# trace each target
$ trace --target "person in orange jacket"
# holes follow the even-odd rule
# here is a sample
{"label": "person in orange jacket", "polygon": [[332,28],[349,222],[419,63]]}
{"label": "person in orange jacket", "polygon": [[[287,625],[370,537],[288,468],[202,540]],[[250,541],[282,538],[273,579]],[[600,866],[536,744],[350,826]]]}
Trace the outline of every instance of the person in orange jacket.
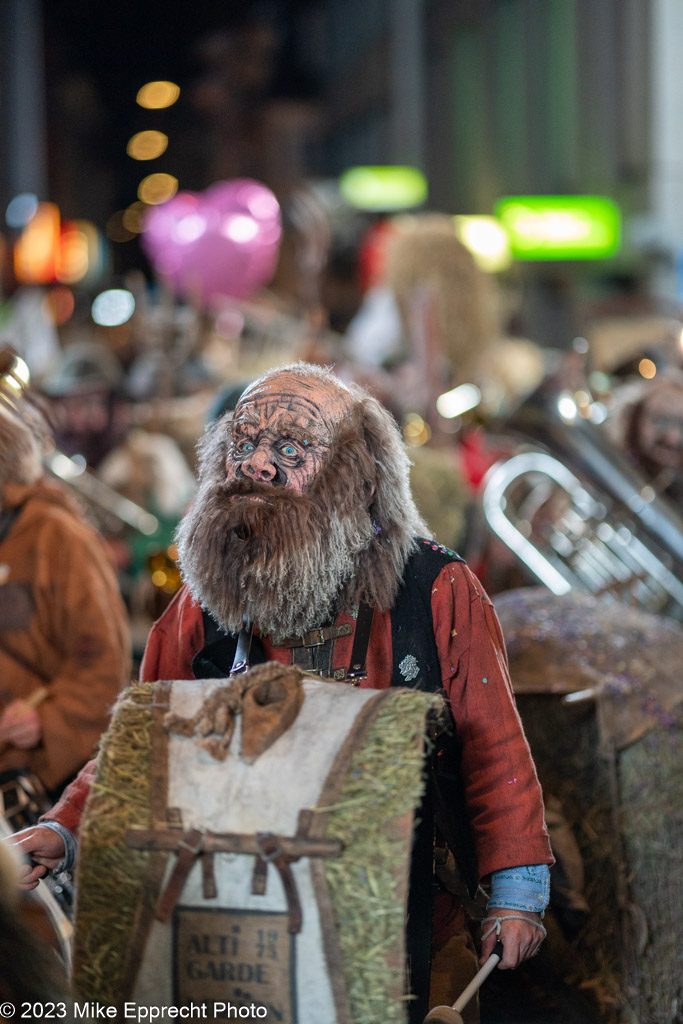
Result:
{"label": "person in orange jacket", "polygon": [[130,665],[128,619],[105,547],[64,487],[45,478],[40,455],[46,430],[34,414],[30,422],[0,402],[0,772],[28,768],[51,794],[56,795],[91,757],[102,732],[106,729],[112,704],[129,679]]}

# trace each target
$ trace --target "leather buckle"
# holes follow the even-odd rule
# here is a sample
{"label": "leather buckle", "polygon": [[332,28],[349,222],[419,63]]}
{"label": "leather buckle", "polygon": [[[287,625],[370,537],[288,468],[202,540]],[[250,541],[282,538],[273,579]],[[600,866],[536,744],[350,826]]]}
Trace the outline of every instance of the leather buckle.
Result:
{"label": "leather buckle", "polygon": [[[259,854],[262,860],[267,863],[271,862],[278,858],[283,852],[279,841],[273,833],[267,832],[257,834],[256,841],[259,848]],[[266,846],[271,847],[268,852]]]}
{"label": "leather buckle", "polygon": [[[309,647],[320,646],[326,643],[325,628],[320,627],[309,632],[303,636],[304,646]],[[318,639],[313,639],[313,638],[317,632]]]}

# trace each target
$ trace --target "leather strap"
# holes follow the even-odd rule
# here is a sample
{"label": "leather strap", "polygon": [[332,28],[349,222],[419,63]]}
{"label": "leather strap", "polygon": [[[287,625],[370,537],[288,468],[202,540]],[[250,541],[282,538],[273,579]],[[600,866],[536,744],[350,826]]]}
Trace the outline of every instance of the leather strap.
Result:
{"label": "leather strap", "polygon": [[201,830],[194,828],[177,843],[178,854],[174,868],[165,889],[160,897],[155,914],[156,919],[161,922],[167,922],[181,894],[188,876],[198,856],[201,852],[204,841],[204,834]]}
{"label": "leather strap", "polygon": [[216,898],[217,894],[217,888],[214,870],[214,857],[213,853],[203,852],[200,857],[202,873],[202,893],[205,900]]}
{"label": "leather strap", "polygon": [[267,884],[267,862],[257,853],[252,876],[251,894],[256,895],[265,895]]}
{"label": "leather strap", "polygon": [[291,652],[291,663],[299,668],[304,672],[320,675],[322,677],[329,677],[332,673],[332,668],[334,652],[334,640],[329,640],[324,643],[313,646],[292,647]]}
{"label": "leather strap", "polygon": [[366,663],[367,653],[374,615],[374,607],[369,605],[365,602],[361,601],[358,612],[349,668],[346,674],[346,678],[352,681],[353,685],[358,685],[361,679],[367,677]]}
{"label": "leather strap", "polygon": [[291,858],[284,854],[277,837],[270,833],[262,833],[257,836],[257,841],[260,851],[260,858],[267,863],[273,863],[280,875],[288,907],[288,933],[297,935],[302,929],[302,911],[295,880],[290,867],[290,861],[298,858]]}
{"label": "leather strap", "polygon": [[314,647],[322,645],[330,640],[334,640],[340,637],[350,635],[352,628],[351,623],[343,623],[343,624],[317,628],[306,633],[301,636],[285,638],[282,642],[282,646],[289,648],[306,647]]}

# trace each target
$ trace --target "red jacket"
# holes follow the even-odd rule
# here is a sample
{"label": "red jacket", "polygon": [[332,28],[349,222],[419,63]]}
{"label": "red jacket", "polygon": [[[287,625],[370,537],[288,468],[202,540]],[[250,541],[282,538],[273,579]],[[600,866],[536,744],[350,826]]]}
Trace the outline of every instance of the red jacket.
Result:
{"label": "red jacket", "polygon": [[[466,801],[481,878],[494,870],[524,864],[552,863],[538,780],[514,701],[500,627],[491,603],[475,576],[462,562],[450,562],[438,574],[432,589],[432,612],[443,686],[450,700],[462,749],[462,768]],[[141,668],[142,681],[194,678],[191,659],[204,645],[202,613],[184,586],[151,630]],[[391,685],[392,650],[390,613],[375,613],[367,657],[367,677],[360,685],[380,689]],[[77,827],[95,767],[91,762],[48,816],[74,831]],[[353,634],[336,639],[333,667],[349,666]],[[263,640],[266,658],[290,663],[291,650],[273,645]],[[336,621],[354,623],[352,616],[345,612]]]}

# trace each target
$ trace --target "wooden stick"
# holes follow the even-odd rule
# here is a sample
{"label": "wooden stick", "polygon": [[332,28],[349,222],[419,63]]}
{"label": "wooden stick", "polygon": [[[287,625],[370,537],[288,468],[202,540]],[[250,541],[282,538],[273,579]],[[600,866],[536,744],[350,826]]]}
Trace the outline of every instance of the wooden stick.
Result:
{"label": "wooden stick", "polygon": [[[35,689],[25,698],[20,698],[29,708],[33,709],[37,708],[48,695],[49,691],[45,686],[40,686]],[[6,750],[13,746],[10,741],[0,741],[0,755],[4,754]]]}

